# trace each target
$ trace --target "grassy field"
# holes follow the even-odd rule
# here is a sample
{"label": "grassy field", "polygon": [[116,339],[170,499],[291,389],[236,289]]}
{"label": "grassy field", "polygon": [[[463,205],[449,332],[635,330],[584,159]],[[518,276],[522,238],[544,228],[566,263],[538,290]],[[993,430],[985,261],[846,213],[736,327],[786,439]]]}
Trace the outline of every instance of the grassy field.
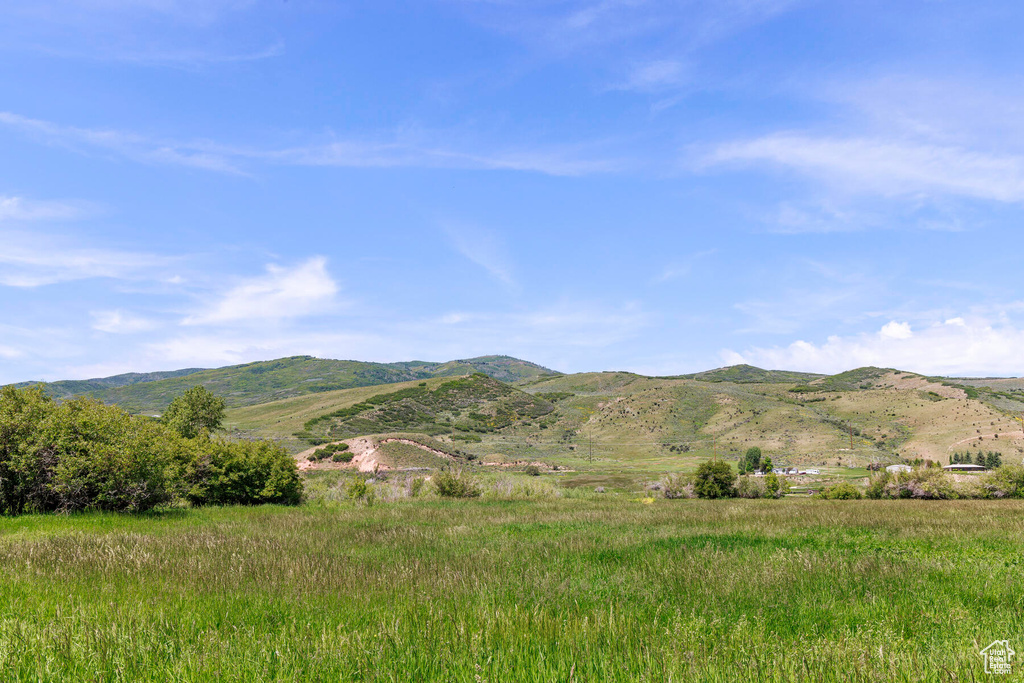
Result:
{"label": "grassy field", "polygon": [[312,680],[591,681],[985,680],[978,650],[997,638],[1024,646],[1024,502],[654,500],[592,495],[533,501],[464,501],[416,500],[389,504],[183,510],[148,516],[31,516],[0,520],[0,681],[276,681]]}

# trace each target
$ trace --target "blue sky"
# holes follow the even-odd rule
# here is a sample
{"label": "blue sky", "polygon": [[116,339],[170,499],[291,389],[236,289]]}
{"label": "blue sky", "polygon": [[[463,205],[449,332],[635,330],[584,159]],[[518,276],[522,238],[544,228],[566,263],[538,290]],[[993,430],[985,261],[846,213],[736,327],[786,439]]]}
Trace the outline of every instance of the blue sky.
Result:
{"label": "blue sky", "polygon": [[661,2],[653,0],[442,0],[353,2],[318,0],[11,0],[0,17],[0,382],[102,376],[121,372],[221,365],[298,354],[380,361],[449,359],[494,353],[516,355],[565,371],[619,369],[665,375],[745,362],[767,367],[832,372],[870,364],[941,374],[1024,374],[1024,298],[1020,290],[1024,173],[1023,6],[1014,2],[736,0]]}

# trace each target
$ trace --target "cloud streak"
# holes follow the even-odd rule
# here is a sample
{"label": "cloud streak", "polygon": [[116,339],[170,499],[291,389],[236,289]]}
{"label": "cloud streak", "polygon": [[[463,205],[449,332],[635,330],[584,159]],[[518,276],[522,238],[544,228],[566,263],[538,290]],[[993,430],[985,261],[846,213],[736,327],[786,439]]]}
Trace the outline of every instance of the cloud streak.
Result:
{"label": "cloud streak", "polygon": [[150,278],[154,269],[159,269],[170,265],[174,259],[146,253],[74,246],[39,234],[6,231],[0,233],[0,239],[5,245],[0,251],[0,285],[27,288],[93,278],[138,279]]}
{"label": "cloud streak", "polygon": [[46,144],[61,146],[80,153],[107,154],[144,164],[180,166],[238,175],[249,175],[248,166],[257,165],[371,168],[415,167],[515,171],[539,173],[554,176],[578,176],[616,171],[622,167],[622,162],[588,157],[579,148],[569,146],[499,149],[486,153],[466,151],[440,141],[437,134],[413,134],[398,132],[379,140],[365,139],[335,140],[319,144],[266,149],[226,145],[206,140],[186,141],[154,138],[127,131],[66,126],[7,112],[0,112],[0,124]]}
{"label": "cloud streak", "polygon": [[498,236],[492,231],[457,223],[444,223],[443,229],[451,244],[462,256],[484,269],[495,279],[507,287],[515,287],[516,283],[513,277],[504,246]]}
{"label": "cloud streak", "polygon": [[798,133],[779,133],[750,140],[726,143],[718,147],[703,159],[705,166],[732,164],[768,164],[790,169],[808,176],[826,180],[837,186],[888,196],[924,194],[953,194],[977,199],[1016,203],[1024,201],[1024,156],[990,154],[958,147],[870,138],[817,137]]}

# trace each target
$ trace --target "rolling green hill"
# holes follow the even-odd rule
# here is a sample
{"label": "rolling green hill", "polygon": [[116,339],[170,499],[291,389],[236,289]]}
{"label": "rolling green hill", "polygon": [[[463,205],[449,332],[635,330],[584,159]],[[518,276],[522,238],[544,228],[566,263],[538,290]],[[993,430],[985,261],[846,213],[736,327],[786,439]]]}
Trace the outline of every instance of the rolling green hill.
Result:
{"label": "rolling green hill", "polygon": [[518,462],[538,460],[596,477],[625,476],[690,468],[713,455],[735,462],[748,447],[758,446],[778,464],[820,468],[835,476],[864,476],[867,463],[922,459],[947,462],[951,451],[999,450],[1006,462],[1019,462],[1024,455],[1024,438],[1019,424],[981,389],[972,394],[954,382],[904,372],[872,368],[857,369],[831,378],[812,378],[814,390],[803,394],[792,389],[807,386],[807,376],[794,373],[800,382],[783,383],[777,374],[760,383],[748,380],[758,370],[742,368],[736,374],[740,381],[648,377],[626,372],[583,373],[542,377],[518,382],[515,386],[545,403],[515,411],[515,419],[495,420],[495,396],[481,402],[489,409],[463,407],[459,413],[424,399],[447,379],[431,379],[424,388],[412,381],[383,390],[379,387],[336,391],[229,410],[228,425],[250,435],[276,438],[297,453],[309,444],[293,436],[313,420],[311,437],[338,439],[399,430],[432,434],[437,440],[478,456],[480,460]]}
{"label": "rolling green hill", "polygon": [[808,382],[826,377],[825,375],[817,374],[775,370],[766,370],[745,364],[741,364],[682,376],[679,378],[690,379],[695,379],[707,382],[764,383],[785,383]]}
{"label": "rolling green hill", "polygon": [[134,412],[160,412],[176,396],[192,386],[201,385],[224,397],[229,406],[256,405],[295,396],[352,388],[387,384],[438,377],[453,377],[479,372],[507,382],[559,374],[539,365],[506,356],[488,356],[442,363],[416,361],[387,364],[298,356],[207,370],[185,370],[145,375],[125,375],[105,379],[58,382],[41,385],[49,394],[57,398],[87,395]]}
{"label": "rolling green hill", "polygon": [[204,368],[189,368],[180,370],[145,373],[128,373],[109,377],[84,380],[64,380],[50,383],[40,382],[24,382],[13,385],[18,388],[33,386],[42,384],[49,395],[57,399],[63,399],[85,394],[91,394],[138,384],[182,377],[204,371]]}

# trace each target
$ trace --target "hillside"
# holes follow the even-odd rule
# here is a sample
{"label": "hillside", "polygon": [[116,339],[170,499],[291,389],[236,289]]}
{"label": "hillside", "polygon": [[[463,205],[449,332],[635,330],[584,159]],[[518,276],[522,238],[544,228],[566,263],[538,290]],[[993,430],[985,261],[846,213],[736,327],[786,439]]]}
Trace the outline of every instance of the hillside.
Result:
{"label": "hillside", "polygon": [[506,356],[488,356],[442,363],[415,361],[386,364],[344,360],[321,359],[308,356],[293,357],[206,370],[182,370],[165,373],[126,375],[103,379],[57,382],[41,385],[54,398],[67,398],[78,395],[88,395],[110,404],[115,404],[133,412],[159,413],[176,396],[192,386],[201,385],[224,397],[228,405],[232,407],[261,404],[290,397],[368,386],[373,386],[440,377],[453,377],[479,372],[507,382],[559,374],[539,365]]}
{"label": "hillside", "polygon": [[470,441],[473,433],[491,433],[523,421],[544,416],[555,410],[553,404],[543,398],[529,394],[481,373],[436,383],[431,387],[427,382],[377,394],[352,405],[312,417],[303,424],[303,434],[309,434],[309,439],[338,439],[361,435],[396,431],[415,432],[431,435],[452,434]]}
{"label": "hillside", "polygon": [[43,385],[47,394],[57,399],[71,398],[78,395],[89,394],[150,382],[183,377],[204,371],[204,368],[189,368],[180,370],[145,373],[128,373],[108,377],[83,380],[65,380],[48,383],[42,382],[24,382],[13,385],[18,388],[22,388],[30,386]]}
{"label": "hillside", "polygon": [[761,383],[796,383],[812,381],[826,377],[820,374],[773,370],[766,370],[745,364],[741,364],[687,375],[679,376],[684,379],[694,379],[706,382]]}
{"label": "hillside", "polygon": [[249,434],[278,438],[297,452],[309,443],[293,437],[312,420],[335,415],[311,425],[318,438],[346,438],[393,431],[419,432],[484,459],[512,461],[541,461],[584,472],[577,477],[637,476],[645,473],[690,468],[713,454],[735,462],[748,447],[758,446],[778,464],[818,467],[841,476],[863,475],[866,463],[924,459],[947,462],[951,451],[997,450],[1006,461],[1019,462],[1024,454],[1024,437],[1014,417],[987,398],[986,392],[911,373],[866,367],[830,378],[813,378],[810,392],[804,376],[799,383],[735,381],[648,377],[624,372],[583,373],[536,378],[516,385],[544,403],[525,405],[510,420],[475,420],[471,414],[497,415],[499,393],[478,403],[487,409],[462,407],[458,413],[428,399],[446,379],[429,380],[424,388],[414,381],[386,388],[363,388],[295,398],[228,411],[231,426]]}

